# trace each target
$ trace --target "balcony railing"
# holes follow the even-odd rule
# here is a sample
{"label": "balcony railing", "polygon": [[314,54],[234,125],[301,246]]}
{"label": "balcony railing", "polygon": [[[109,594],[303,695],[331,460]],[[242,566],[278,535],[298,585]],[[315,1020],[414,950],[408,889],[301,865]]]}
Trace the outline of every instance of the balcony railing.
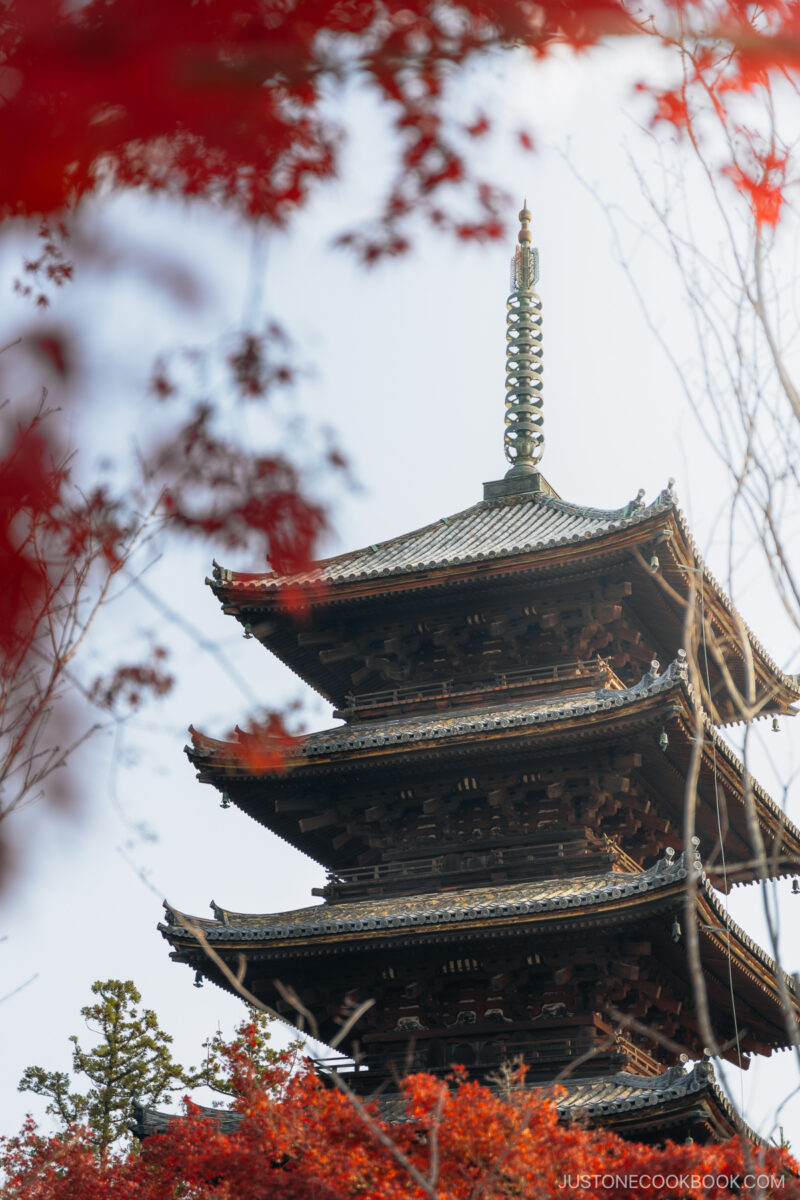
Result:
{"label": "balcony railing", "polygon": [[562,859],[566,869],[580,868],[580,859],[588,859],[586,866],[608,864],[615,862],[615,847],[596,847],[586,839],[577,838],[539,845],[509,846],[482,850],[458,851],[423,858],[381,863],[329,873],[327,887],[314,889],[314,893],[330,900],[337,900],[379,892],[383,894],[407,890],[409,885],[425,879],[434,891],[470,883],[477,876],[512,878],[518,874],[527,879],[535,879],[540,871],[543,877],[551,876]]}
{"label": "balcony railing", "polygon": [[591,1075],[595,1069],[606,1070],[609,1064],[646,1076],[657,1075],[665,1066],[596,1014],[592,1026],[568,1032],[541,1029],[538,1037],[530,1027],[524,1031],[498,1027],[490,1033],[485,1028],[472,1034],[468,1026],[461,1032],[455,1029],[426,1031],[397,1036],[383,1035],[378,1040],[362,1046],[362,1056],[357,1061],[341,1056],[316,1060],[321,1069],[349,1076],[368,1074],[375,1083],[387,1075],[396,1075],[398,1068],[405,1073],[422,1070],[435,1074],[447,1073],[455,1061],[477,1072],[495,1069],[504,1062],[520,1058],[527,1064],[532,1075],[551,1074],[575,1059],[585,1057],[582,1069]]}
{"label": "balcony railing", "polygon": [[[552,1075],[562,1067],[596,1049],[598,1065],[622,1062],[618,1048],[594,1040],[585,1033],[551,1038],[520,1037],[504,1037],[499,1029],[496,1035],[467,1040],[469,1030],[465,1030],[463,1039],[456,1035],[451,1038],[426,1041],[424,1032],[416,1036],[420,1039],[414,1042],[388,1043],[366,1047],[358,1068],[359,1072],[367,1071],[375,1081],[385,1076],[422,1071],[434,1074],[447,1074],[455,1062],[478,1073],[494,1070],[505,1062],[522,1059],[534,1075],[543,1072]],[[331,1060],[320,1064],[338,1073],[354,1073],[351,1064]],[[587,1058],[587,1069],[590,1074],[592,1058]]]}
{"label": "balcony railing", "polygon": [[506,692],[525,689],[537,685],[554,684],[572,681],[593,682],[614,688],[623,688],[624,684],[617,678],[608,661],[599,657],[588,660],[578,660],[534,668],[517,668],[463,684],[453,679],[420,684],[408,684],[355,695],[347,694],[345,706],[338,716],[349,717],[366,710],[419,704],[436,700],[467,699],[471,696],[483,694],[488,690]]}

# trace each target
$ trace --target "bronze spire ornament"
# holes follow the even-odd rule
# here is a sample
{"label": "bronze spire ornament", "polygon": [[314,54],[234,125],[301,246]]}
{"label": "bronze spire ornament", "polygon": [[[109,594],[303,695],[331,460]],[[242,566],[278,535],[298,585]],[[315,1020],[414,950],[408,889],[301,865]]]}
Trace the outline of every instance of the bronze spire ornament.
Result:
{"label": "bronze spire ornament", "polygon": [[519,214],[520,226],[517,246],[511,262],[511,290],[507,303],[506,404],[504,444],[506,458],[512,464],[505,478],[535,474],[544,450],[542,378],[542,303],[534,290],[539,274],[538,250],[531,246],[530,215],[526,200]]}

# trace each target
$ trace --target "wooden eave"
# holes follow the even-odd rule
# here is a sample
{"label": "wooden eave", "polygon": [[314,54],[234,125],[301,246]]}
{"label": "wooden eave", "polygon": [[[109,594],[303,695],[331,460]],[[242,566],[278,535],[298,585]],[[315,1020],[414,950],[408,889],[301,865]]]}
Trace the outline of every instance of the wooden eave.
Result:
{"label": "wooden eave", "polygon": [[[658,547],[659,569],[653,572],[642,554],[634,555],[635,571],[647,586],[647,620],[676,644],[684,643],[685,605],[674,598],[668,589],[682,597],[689,597],[694,587],[702,600],[710,623],[734,683],[742,695],[746,695],[746,668],[736,611],[728,598],[697,555],[686,530],[675,513],[668,516],[674,532]],[[780,670],[742,620],[741,626],[746,631],[756,679],[756,691],[761,715],[781,713],[794,714],[791,706],[800,699],[800,684]],[[742,722],[743,716],[729,692],[723,676],[710,649],[707,653],[710,689],[705,679],[706,653],[698,656],[702,703],[714,724],[722,725]],[[629,601],[629,611],[637,607]]]}
{"label": "wooden eave", "polygon": [[[654,780],[665,779],[658,791],[664,814],[674,820],[676,832],[669,838],[682,849],[683,795],[693,747],[694,715],[685,689],[674,687],[616,709],[531,726],[466,733],[443,741],[387,746],[316,756],[312,759],[289,761],[285,772],[255,775],[237,765],[237,743],[217,742],[202,736],[202,744],[213,751],[211,759],[189,750],[189,758],[198,769],[200,780],[228,792],[234,804],[299,850],[328,865],[345,865],[331,850],[331,825],[319,832],[303,831],[291,802],[312,790],[315,795],[305,814],[310,817],[321,802],[318,793],[346,786],[353,797],[357,792],[356,780],[374,781],[376,775],[396,773],[399,763],[408,782],[434,764],[496,760],[501,754],[506,760],[530,747],[540,756],[552,757],[568,746],[590,743],[601,748],[644,734],[649,772]],[[750,882],[760,877],[751,847],[744,808],[743,768],[737,758],[706,724],[699,785],[702,802],[698,807],[696,827],[703,841],[704,854],[712,855],[715,883],[725,891],[736,882]],[[780,877],[795,872],[800,864],[800,832],[756,782],[750,779],[756,818],[767,848],[769,878]],[[724,851],[731,864],[723,871],[718,842],[716,795],[721,795],[720,823],[729,822]],[[669,730],[669,747],[663,752],[655,742],[661,729]],[[288,800],[282,815],[279,810],[282,797]]]}
{"label": "wooden eave", "polygon": [[[383,610],[401,602],[406,615],[411,597],[457,591],[468,601],[484,599],[487,587],[493,590],[534,578],[546,580],[549,586],[593,578],[624,563],[627,577],[637,579],[646,586],[647,614],[636,603],[625,606],[670,656],[683,641],[683,610],[659,585],[659,576],[680,595],[686,595],[697,575],[698,557],[689,533],[678,512],[674,509],[660,512],[627,527],[578,541],[480,561],[446,565],[405,574],[304,586],[315,626],[323,614],[362,609],[366,604]],[[339,706],[349,685],[333,670],[297,644],[297,627],[282,611],[281,595],[275,588],[261,591],[235,581],[210,583],[223,608],[243,624],[250,624],[261,643],[324,698]],[[732,605],[703,564],[703,599],[725,651],[730,672],[741,691],[745,686],[744,659]],[[751,632],[747,629],[764,713],[784,712],[800,698],[800,685],[781,672]],[[704,704],[715,723],[724,724],[743,719],[733,702],[721,703],[723,678],[712,658],[710,662],[711,690],[704,690]],[[661,564],[657,573],[646,566],[650,550],[657,550]]]}
{"label": "wooden eave", "polygon": [[[422,945],[465,946],[490,939],[496,944],[524,937],[528,952],[534,939],[564,938],[585,940],[599,931],[637,925],[653,940],[659,934],[658,961],[688,985],[689,973],[684,937],[676,946],[670,934],[671,918],[683,916],[686,882],[678,881],[653,893],[613,899],[588,907],[513,916],[498,916],[443,924],[272,939],[254,937],[245,942],[218,929],[212,945],[217,954],[235,964],[244,953],[248,964],[269,964],[270,977],[298,959],[328,960],[347,976],[346,961],[356,955],[417,949]],[[710,885],[702,883],[698,895],[697,921],[701,940],[701,961],[712,1012],[724,1012],[731,1018],[728,960],[733,971],[735,1001],[742,1053],[768,1053],[792,1044],[786,1027],[774,962],[731,921],[726,921],[710,893]],[[173,948],[171,957],[190,966],[235,993],[235,989],[210,961],[190,930],[179,925],[159,926]],[[800,1021],[800,1006],[796,985],[788,975],[783,975],[795,1022]],[[208,921],[189,918],[208,930]]]}
{"label": "wooden eave", "polygon": [[[672,1099],[662,1100],[656,1105],[619,1112],[612,1111],[600,1116],[588,1116],[589,1126],[606,1128],[629,1140],[655,1142],[668,1138],[674,1141],[684,1141],[687,1136],[698,1142],[724,1142],[740,1133],[735,1118],[720,1101],[711,1087],[705,1092],[689,1094]],[[751,1142],[757,1145],[762,1144],[762,1139],[748,1128],[747,1133]]]}
{"label": "wooden eave", "polygon": [[[489,558],[431,567],[400,574],[338,582],[314,581],[304,584],[304,598],[313,610],[331,608],[400,596],[407,599],[409,593],[477,585],[482,588],[487,580],[507,581],[511,577],[533,573],[555,574],[561,582],[598,574],[597,564],[624,560],[635,547],[648,546],[671,536],[672,518],[671,512],[662,512],[628,527],[607,532],[582,540]],[[249,583],[214,581],[208,583],[221,604],[269,614],[282,611],[285,607],[280,588],[258,591]]]}
{"label": "wooden eave", "polygon": [[[700,1143],[725,1141],[738,1134],[745,1136],[755,1146],[764,1146],[763,1139],[738,1119],[731,1105],[715,1082],[711,1066],[703,1061],[676,1081],[668,1071],[653,1079],[653,1093],[641,1087],[638,1096],[630,1097],[632,1076],[621,1073],[607,1078],[602,1076],[584,1080],[565,1079],[557,1084],[568,1091],[556,1093],[556,1107],[560,1121],[567,1126],[576,1122],[609,1129],[628,1139],[649,1142],[661,1141],[666,1137],[683,1142],[687,1136]],[[185,1119],[179,1115],[142,1106],[134,1106],[134,1134],[139,1140],[166,1132],[172,1122]],[[233,1133],[239,1126],[242,1114],[231,1110],[200,1107],[198,1115],[213,1122],[222,1133]],[[584,1088],[589,1088],[602,1094],[599,1103],[593,1103],[591,1098],[576,1106],[570,1093]],[[388,1097],[384,1094],[381,1098],[390,1112],[396,1106],[400,1114],[404,1111],[400,1095]],[[707,1076],[698,1088],[694,1078],[698,1073]]]}
{"label": "wooden eave", "polygon": [[[775,1048],[784,1048],[791,1045],[791,1037],[786,1029],[780,989],[776,974],[779,969],[773,962],[770,970],[765,968],[765,953],[732,922],[728,927],[721,916],[718,902],[713,900],[709,890],[700,890],[698,894],[698,912],[697,917],[701,939],[701,961],[704,981],[710,994],[710,979],[714,977],[720,1004],[724,994],[729,993],[728,960],[729,954],[741,977],[742,983],[736,990],[737,1012],[739,1025],[747,1025],[751,1014],[762,1015],[756,1000],[766,998],[772,1010],[772,1023],[784,1038]],[[784,980],[795,1024],[800,1020],[800,1004],[795,983],[784,972]],[[710,1009],[716,1009],[713,1000]]]}
{"label": "wooden eave", "polygon": [[[677,689],[654,694],[619,708],[513,728],[499,728],[455,734],[446,739],[374,746],[342,751],[315,754],[312,758],[287,758],[284,771],[260,775],[241,765],[246,756],[235,742],[216,740],[191,728],[194,745],[185,749],[189,759],[198,770],[201,781],[212,782],[217,786],[234,779],[259,779],[269,787],[269,781],[285,777],[320,778],[357,769],[383,768],[392,771],[398,761],[410,765],[441,760],[451,752],[460,758],[468,748],[478,755],[497,753],[530,740],[545,746],[588,739],[602,740],[606,734],[610,737],[654,723],[652,718],[667,720],[680,712],[688,712],[685,698]],[[211,760],[203,753],[204,749],[215,755]]]}
{"label": "wooden eave", "polygon": [[[410,624],[416,623],[409,603],[418,597],[422,604],[431,596],[457,592],[465,603],[485,601],[487,588],[497,591],[541,577],[550,586],[594,579],[613,566],[628,565],[634,547],[643,550],[664,535],[665,514],[657,514],[650,523],[643,523],[593,540],[472,563],[466,563],[376,579],[305,587],[305,597],[311,611],[311,628],[320,626],[323,620],[343,612],[363,613],[365,607],[373,607],[389,617],[393,607],[400,608]],[[279,591],[254,592],[253,588],[237,588],[236,583],[213,583],[209,584],[225,610],[243,625],[251,625],[254,637],[310,687],[337,707],[351,686],[336,670],[322,664],[314,653],[297,645],[297,634],[301,626],[284,612]]]}
{"label": "wooden eave", "polygon": [[[743,763],[705,721],[697,794],[705,798],[705,805],[697,805],[696,832],[701,836],[705,861],[710,862],[715,884],[721,891],[728,891],[733,884],[754,882],[762,877],[751,842],[745,803],[745,776]],[[750,776],[749,785],[756,821],[765,844],[767,863],[767,878],[776,879],[795,874],[800,867],[800,831],[755,779]],[[651,748],[650,759],[656,769],[659,763],[673,771],[680,790],[678,805],[682,829],[684,791],[694,749],[694,714],[685,710],[673,715],[672,723],[665,726],[669,731],[669,746],[663,751]],[[725,862],[719,848],[718,820],[725,836]],[[670,794],[671,790],[667,784],[663,794]],[[716,807],[719,795],[719,815]],[[732,853],[739,857],[731,861]]]}
{"label": "wooden eave", "polygon": [[284,823],[275,817],[275,798],[280,795],[297,794],[300,787],[323,788],[327,782],[342,784],[360,775],[396,774],[400,767],[409,782],[431,766],[481,758],[491,760],[534,745],[538,753],[556,754],[562,748],[590,741],[613,746],[621,736],[660,725],[674,715],[676,692],[664,697],[653,697],[645,712],[637,705],[615,711],[602,723],[577,719],[522,729],[467,735],[441,743],[396,746],[388,756],[384,750],[322,756],[316,760],[288,762],[286,771],[257,775],[237,765],[237,743],[221,742],[193,732],[194,737],[202,740],[203,746],[226,755],[224,761],[199,756],[193,748],[185,748],[190,761],[197,768],[199,781],[213,785],[220,792],[228,792],[232,803],[287,842],[316,861],[331,866],[335,862],[330,847],[331,829],[323,830],[322,836],[301,833],[290,814]]}

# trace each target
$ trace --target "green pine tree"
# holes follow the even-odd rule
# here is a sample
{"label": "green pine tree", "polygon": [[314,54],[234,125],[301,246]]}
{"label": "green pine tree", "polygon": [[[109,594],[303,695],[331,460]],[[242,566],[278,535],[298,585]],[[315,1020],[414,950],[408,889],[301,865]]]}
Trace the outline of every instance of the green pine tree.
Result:
{"label": "green pine tree", "polygon": [[64,1125],[83,1122],[92,1130],[97,1151],[103,1158],[114,1142],[127,1136],[132,1102],[137,1101],[147,1105],[168,1104],[170,1092],[183,1091],[202,1082],[202,1074],[186,1070],[171,1057],[172,1037],[160,1029],[155,1013],[148,1009],[138,1009],[142,997],[131,980],[96,981],[91,988],[97,1001],[82,1008],[81,1013],[98,1040],[90,1050],[84,1049],[73,1034],[72,1067],[74,1075],[86,1077],[90,1085],[87,1091],[70,1091],[71,1081],[66,1072],[50,1072],[39,1066],[27,1067],[18,1086],[19,1091],[30,1091],[50,1099],[46,1110]]}

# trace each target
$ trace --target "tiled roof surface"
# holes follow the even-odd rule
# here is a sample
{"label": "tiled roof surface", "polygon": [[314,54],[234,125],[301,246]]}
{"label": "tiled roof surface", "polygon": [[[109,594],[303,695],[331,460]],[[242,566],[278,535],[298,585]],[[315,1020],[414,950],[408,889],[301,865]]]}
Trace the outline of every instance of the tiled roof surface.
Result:
{"label": "tiled roof surface", "polygon": [[[563,910],[589,906],[657,890],[686,878],[687,870],[682,854],[671,861],[663,859],[646,871],[628,874],[613,872],[562,879],[542,880],[487,887],[405,896],[388,896],[330,904],[321,904],[277,914],[241,914],[214,907],[217,920],[190,918],[198,923],[208,940],[265,940],[445,924],[491,917]],[[159,927],[168,934],[176,932],[182,915],[168,908],[173,923]]]}
{"label": "tiled roof surface", "polygon": [[688,681],[685,657],[674,661],[661,675],[647,674],[632,688],[615,690],[602,688],[591,691],[522,701],[515,704],[451,710],[440,714],[412,716],[347,725],[308,735],[303,741],[299,752],[305,757],[379,746],[445,739],[467,733],[517,728],[567,719],[592,713],[622,708],[646,697],[665,692]]}
{"label": "tiled roof surface", "polygon": [[[128,1127],[137,1139],[167,1133],[171,1121],[185,1119],[183,1112],[166,1112],[148,1106],[134,1105],[132,1111],[132,1119]],[[224,1108],[220,1109],[198,1105],[196,1115],[201,1118],[212,1119],[216,1124],[220,1132],[228,1134],[234,1132],[241,1122],[241,1112]]]}
{"label": "tiled roof surface", "polygon": [[[584,1116],[596,1121],[603,1118],[644,1109],[657,1109],[675,1100],[706,1093],[713,1097],[715,1104],[735,1127],[736,1119],[733,1108],[716,1082],[712,1064],[704,1059],[686,1072],[680,1065],[656,1076],[641,1076],[623,1072],[599,1078],[565,1080],[563,1084],[568,1090],[567,1096],[556,1101],[560,1118],[576,1119]],[[743,1133],[759,1144],[762,1140],[750,1127],[744,1126]]]}
{"label": "tiled roof surface", "polygon": [[[655,501],[647,506],[638,498],[619,509],[607,510],[577,505],[543,493],[530,493],[494,501],[482,501],[461,512],[411,532],[365,548],[320,561],[309,571],[290,576],[273,572],[259,573],[234,572],[214,564],[214,579],[206,582],[216,589],[233,586],[237,592],[265,593],[290,583],[301,586],[323,582],[333,585],[412,574],[439,568],[506,558],[567,545],[578,545],[632,527],[660,514],[671,513],[696,563],[702,567],[702,579],[727,612],[739,617],[733,604],[704,563],[671,487],[661,491]],[[800,676],[786,674],[744,624],[755,650],[785,687],[800,695]]]}
{"label": "tiled roof surface", "polygon": [[[449,710],[445,713],[346,724],[300,737],[288,751],[290,757],[312,761],[318,756],[396,745],[422,745],[468,734],[537,726],[590,714],[621,709],[679,687],[692,696],[685,656],[682,652],[658,677],[648,672],[634,687],[619,690],[601,689],[564,696],[541,698],[508,705]],[[239,743],[218,741],[192,730],[193,746],[184,748],[192,760],[236,764],[239,754]],[[800,843],[800,830],[758,782],[751,778],[750,785],[757,803],[782,830],[784,839]],[[744,778],[744,765],[708,718],[704,717],[705,738],[731,766],[739,777]],[[250,736],[237,730],[240,744]]]}
{"label": "tiled roof surface", "polygon": [[[681,685],[688,686],[685,656],[679,657],[660,675],[647,674],[633,687],[625,689],[599,689],[553,697],[538,698],[505,705],[451,709],[443,713],[416,715],[347,724],[298,737],[288,752],[291,757],[312,759],[317,756],[385,746],[441,741],[464,734],[545,724],[593,713],[623,708],[650,696],[661,694]],[[193,758],[207,758],[236,761],[237,743],[218,741],[191,729],[194,744],[185,751]],[[246,744],[250,734],[237,730],[238,742]]]}
{"label": "tiled roof surface", "polygon": [[[236,913],[212,903],[215,919],[188,917],[165,902],[166,923],[159,924],[159,929],[170,942],[176,937],[192,938],[191,923],[198,926],[208,941],[266,942],[300,938],[323,938],[336,935],[453,925],[482,919],[564,911],[590,907],[655,892],[688,878],[688,860],[685,852],[677,856],[672,850],[646,871],[627,873],[615,872],[427,894],[377,897],[363,900],[317,905],[275,914]],[[727,929],[734,940],[753,955],[772,979],[780,972],[791,994],[797,997],[797,983],[726,912],[696,858],[692,869],[697,872],[699,893],[706,898],[719,921],[721,932]]]}
{"label": "tiled roof surface", "polygon": [[[501,558],[588,540],[632,526],[675,507],[675,499],[665,489],[650,506],[636,499],[620,509],[606,510],[579,506],[538,492],[496,501],[482,501],[461,512],[370,547],[324,560],[308,572],[290,577],[299,585],[323,581],[334,584],[411,573],[441,567]],[[272,573],[248,575],[218,569],[215,582],[224,584],[235,581],[238,587],[267,590],[285,583],[288,577]]]}

